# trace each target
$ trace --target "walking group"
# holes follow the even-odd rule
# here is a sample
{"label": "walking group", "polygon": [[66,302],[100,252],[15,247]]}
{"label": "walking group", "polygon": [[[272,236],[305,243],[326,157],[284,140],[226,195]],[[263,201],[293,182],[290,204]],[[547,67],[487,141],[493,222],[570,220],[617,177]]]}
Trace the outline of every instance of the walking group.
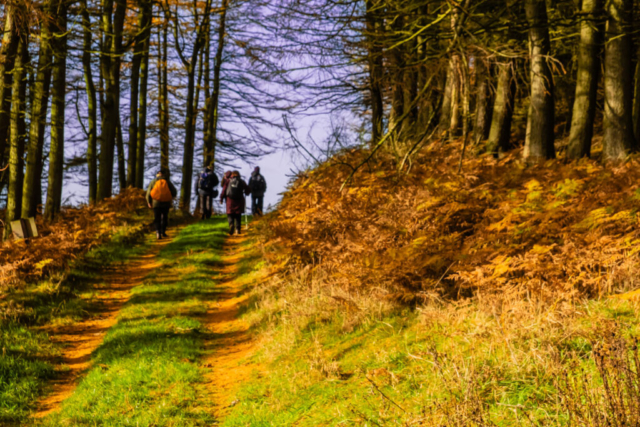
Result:
{"label": "walking group", "polygon": [[[201,214],[203,220],[211,218],[213,211],[213,200],[219,196],[220,203],[226,205],[226,210],[229,226],[229,235],[242,233],[242,216],[245,212],[246,206],[246,196],[250,195],[252,202],[252,215],[263,215],[263,201],[267,186],[265,178],[260,172],[260,167],[255,167],[247,184],[243,179],[239,171],[225,171],[221,182],[211,168],[207,167],[196,179],[194,187]],[[154,222],[158,239],[166,238],[169,211],[178,192],[169,178],[169,170],[161,169],[149,185],[146,196],[148,206],[154,210]],[[216,188],[221,185],[221,192]]]}

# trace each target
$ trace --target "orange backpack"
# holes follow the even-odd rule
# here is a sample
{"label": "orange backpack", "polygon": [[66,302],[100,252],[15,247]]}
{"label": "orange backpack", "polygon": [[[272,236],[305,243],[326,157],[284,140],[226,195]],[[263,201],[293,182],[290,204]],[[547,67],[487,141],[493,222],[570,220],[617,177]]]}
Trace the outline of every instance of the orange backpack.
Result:
{"label": "orange backpack", "polygon": [[167,182],[165,179],[158,179],[150,193],[151,199],[161,202],[171,202],[173,198],[171,191]]}

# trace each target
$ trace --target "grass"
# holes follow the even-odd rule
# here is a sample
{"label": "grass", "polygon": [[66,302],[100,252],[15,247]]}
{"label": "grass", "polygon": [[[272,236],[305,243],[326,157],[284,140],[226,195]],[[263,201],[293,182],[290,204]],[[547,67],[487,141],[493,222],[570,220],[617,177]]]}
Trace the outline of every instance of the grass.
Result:
{"label": "grass", "polygon": [[[417,309],[392,309],[349,311],[336,303],[310,274],[258,291],[256,308],[244,314],[250,322],[260,326],[264,347],[258,357],[268,368],[268,373],[254,378],[243,386],[238,397],[240,402],[223,422],[224,426],[261,426],[284,425],[309,426],[368,425],[508,426],[517,425],[600,425],[575,417],[570,421],[568,409],[590,404],[584,414],[606,413],[608,409],[602,382],[602,371],[593,360],[592,346],[601,346],[609,340],[608,336],[637,336],[640,322],[640,307],[637,303],[615,299],[592,300],[574,304],[565,303],[553,308],[522,299],[476,298],[456,303],[431,303]],[[594,391],[589,404],[585,400],[585,394],[572,392],[566,382]],[[610,367],[609,381],[615,382],[619,363],[605,364]],[[636,405],[621,405],[628,419],[633,419]],[[353,300],[364,306],[368,297],[354,296]],[[635,368],[625,370],[625,376],[634,375]]]}
{"label": "grass", "polygon": [[65,401],[61,410],[42,420],[42,426],[149,426],[153,425],[172,426],[191,426],[210,425],[213,421],[199,361],[206,351],[205,347],[208,331],[203,327],[202,318],[207,309],[207,302],[216,299],[216,282],[212,276],[212,269],[221,262],[221,248],[225,238],[226,225],[224,220],[217,219],[191,225],[182,230],[179,236],[160,252],[161,266],[145,279],[144,284],[132,289],[132,297],[119,314],[117,324],[111,328],[102,344],[93,354],[94,367],[82,381],[73,396]]}
{"label": "grass", "polygon": [[47,334],[40,329],[44,326],[52,326],[72,323],[86,316],[90,311],[92,302],[91,298],[93,285],[99,282],[100,273],[105,267],[124,262],[131,257],[145,250],[150,240],[144,238],[144,223],[148,217],[138,217],[133,225],[126,225],[116,230],[109,242],[90,251],[71,265],[67,271],[59,272],[41,282],[20,290],[5,294],[0,307],[0,425],[10,425],[19,423],[27,418],[42,393],[44,384],[54,376],[54,367],[51,361],[60,354],[60,348],[51,343]]}

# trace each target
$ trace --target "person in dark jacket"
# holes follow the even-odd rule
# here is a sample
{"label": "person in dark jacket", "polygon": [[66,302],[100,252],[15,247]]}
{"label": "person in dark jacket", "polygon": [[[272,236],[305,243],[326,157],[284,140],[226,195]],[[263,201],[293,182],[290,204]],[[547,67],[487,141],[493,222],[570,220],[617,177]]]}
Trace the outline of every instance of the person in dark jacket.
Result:
{"label": "person in dark jacket", "polygon": [[239,171],[233,171],[230,175],[228,180],[223,180],[224,184],[221,195],[220,200],[221,203],[226,202],[226,211],[228,218],[230,235],[237,234],[241,234],[241,229],[242,215],[245,211],[246,202],[245,197],[251,193],[249,187],[241,177]]}
{"label": "person in dark jacket", "polygon": [[161,239],[164,237],[168,237],[166,233],[169,211],[172,206],[172,200],[177,196],[177,191],[174,185],[169,181],[169,172],[163,169],[158,172],[155,179],[150,182],[146,195],[146,198],[149,208],[153,208],[154,212],[156,232],[157,232],[157,239]]}
{"label": "person in dark jacket", "polygon": [[217,190],[214,188],[220,183],[217,177],[209,167],[206,167],[205,169],[196,179],[195,185],[196,193],[200,200],[200,206],[202,210],[202,214],[201,219],[207,219],[211,218],[213,207],[212,208],[213,200],[217,195]]}
{"label": "person in dark jacket", "polygon": [[263,215],[263,207],[264,195],[266,191],[267,187],[266,181],[264,177],[260,174],[260,167],[255,167],[250,179],[248,185],[251,191],[252,207],[252,215]]}

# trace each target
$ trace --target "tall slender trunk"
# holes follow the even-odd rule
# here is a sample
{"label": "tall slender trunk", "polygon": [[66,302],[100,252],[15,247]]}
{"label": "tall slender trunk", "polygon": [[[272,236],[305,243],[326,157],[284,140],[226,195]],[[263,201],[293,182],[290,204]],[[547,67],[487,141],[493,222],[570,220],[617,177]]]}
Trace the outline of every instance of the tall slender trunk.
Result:
{"label": "tall slender trunk", "polygon": [[19,43],[18,30],[16,19],[16,6],[10,3],[5,3],[5,14],[4,31],[0,48],[0,169],[4,167],[5,155],[10,125],[11,96],[12,82],[13,82],[12,73]]}
{"label": "tall slender trunk", "polygon": [[168,90],[168,85],[167,81],[168,75],[167,65],[168,25],[166,22],[162,34],[161,36],[159,31],[159,63],[158,67],[160,92],[159,111],[159,115],[161,164],[161,168],[169,170],[169,113]]}
{"label": "tall slender trunk", "polygon": [[218,128],[219,106],[220,90],[221,70],[223,53],[226,40],[225,35],[227,10],[229,7],[229,0],[223,0],[218,30],[218,43],[215,58],[211,106],[210,127],[212,145],[207,152],[210,160],[206,163],[210,165],[215,161],[215,151],[218,144],[218,137],[217,133]]}
{"label": "tall slender trunk", "polygon": [[88,102],[88,135],[87,158],[89,181],[89,203],[95,205],[97,192],[97,108],[96,89],[93,78],[91,55],[92,45],[92,33],[90,17],[87,7],[87,0],[81,0],[82,11],[83,33],[83,49],[82,60],[85,84]]}
{"label": "tall slender trunk", "polygon": [[456,54],[452,57],[454,73],[453,74],[451,98],[451,115],[449,127],[449,137],[452,138],[458,134],[460,123],[461,92],[462,86],[460,68],[460,56]]}
{"label": "tall slender trunk", "polygon": [[203,167],[212,166],[213,161],[209,157],[209,152],[212,145],[212,137],[210,124],[210,119],[212,114],[211,83],[211,34],[211,23],[208,29],[207,28],[204,52],[204,88],[205,105],[203,117]]}
{"label": "tall slender trunk", "polygon": [[123,132],[122,129],[121,118],[118,114],[116,133],[117,160],[118,180],[120,193],[124,191],[127,187],[126,168],[126,162],[124,150]]}
{"label": "tall slender trunk", "polygon": [[598,82],[600,70],[600,57],[602,38],[602,31],[601,24],[597,21],[601,18],[603,0],[582,0],[582,11],[583,19],[580,25],[580,40],[578,50],[578,70],[569,141],[567,157],[573,159],[590,156],[593,131],[593,123],[595,118]]}
{"label": "tall slender trunk", "polygon": [[[189,212],[191,198],[194,152],[195,118],[197,113],[194,109],[195,86],[196,74],[200,52],[204,45],[206,39],[205,35],[205,31],[208,27],[210,16],[211,1],[207,0],[206,4],[204,8],[201,20],[197,28],[196,39],[192,48],[190,60],[184,56],[184,51],[177,45],[177,51],[184,66],[187,72],[187,88],[185,126],[185,136],[182,171],[182,180],[179,204],[181,211]],[[175,39],[178,40],[178,30],[177,26],[180,25],[177,17],[174,17],[174,29]]]}
{"label": "tall slender trunk", "polygon": [[[32,92],[31,122],[29,132],[29,143],[27,153],[27,159],[22,202],[22,218],[32,217],[36,215],[38,205],[42,202],[40,193],[42,176],[44,136],[48,106],[48,102],[51,77],[52,56],[50,30],[50,24],[46,17],[41,24],[39,55],[36,80]],[[43,14],[48,17],[51,12],[50,2],[48,0],[43,6]]]}
{"label": "tall slender trunk", "polygon": [[609,0],[608,5],[608,19],[606,33],[604,83],[605,100],[604,117],[603,152],[605,159],[623,159],[628,154],[636,149],[636,142],[633,132],[632,109],[632,95],[633,91],[631,66],[632,48],[631,32],[633,0]]}
{"label": "tall slender trunk", "polygon": [[377,15],[375,6],[373,0],[365,0],[366,13],[365,17],[368,42],[367,48],[368,52],[369,92],[371,108],[371,124],[372,128],[371,145],[375,145],[383,135],[383,90],[382,86],[383,74],[383,53],[378,40],[381,28],[380,19]]}
{"label": "tall slender trunk", "polygon": [[128,148],[127,171],[127,186],[137,187],[137,175],[136,171],[138,163],[137,161],[138,145],[137,139],[138,133],[138,109],[140,70],[142,59],[142,52],[144,48],[144,34],[145,24],[143,16],[144,12],[143,1],[138,2],[139,7],[138,24],[138,32],[135,37],[135,41],[131,66],[130,89],[129,114],[129,135]]}
{"label": "tall slender trunk", "polygon": [[[27,77],[26,67],[28,66],[28,36],[24,27],[20,32],[21,33],[13,70],[13,84],[10,117],[10,131],[9,182],[6,215],[6,224],[21,217],[21,213],[23,189],[23,180],[25,141],[25,109]],[[10,227],[4,227],[7,232]]]}
{"label": "tall slender trunk", "polygon": [[523,155],[525,159],[535,160],[555,158],[554,137],[554,90],[553,77],[547,59],[550,52],[550,44],[546,4],[545,0],[526,0],[525,7],[526,16],[530,26],[529,37],[531,64],[531,92],[527,124],[527,128]]}
{"label": "tall slender trunk", "polygon": [[[395,136],[394,140],[398,139],[402,132],[402,124],[398,122],[404,113],[404,78],[405,70],[403,45],[398,45],[389,52],[389,63],[391,83],[391,109],[389,115],[389,129],[395,129]],[[392,24],[390,29],[393,35],[400,39],[403,25],[403,18],[398,15]]]}
{"label": "tall slender trunk", "polygon": [[455,87],[456,75],[455,66],[453,58],[450,58],[448,62],[443,93],[442,105],[440,113],[439,124],[439,132],[444,139],[448,134],[451,126],[452,116],[453,100]]}
{"label": "tall slender trunk", "polygon": [[474,131],[475,143],[478,144],[489,137],[489,133],[491,125],[491,121],[493,110],[493,99],[491,87],[491,68],[483,58],[476,58],[476,79],[477,83],[475,116]]}
{"label": "tall slender trunk", "polygon": [[51,95],[52,99],[51,112],[51,136],[49,160],[49,171],[47,197],[45,207],[45,217],[49,220],[53,220],[60,211],[63,181],[64,145],[66,78],[67,34],[67,5],[66,0],[59,0],[55,9],[56,23],[55,21],[52,42],[52,49],[54,58],[53,62],[52,79],[53,77]]}
{"label": "tall slender trunk", "polygon": [[126,12],[126,0],[115,0],[115,12],[114,8],[114,0],[102,0],[102,19],[103,43],[101,55],[101,61],[102,73],[105,80],[105,100],[103,106],[103,112],[100,145],[101,143],[97,200],[102,200],[112,195],[112,188],[116,134],[119,117],[120,75],[123,24]]}
{"label": "tall slender trunk", "polygon": [[514,109],[516,85],[513,70],[514,65],[512,61],[508,61],[498,64],[499,72],[491,125],[489,136],[486,147],[488,152],[497,155],[506,151],[510,148],[511,127]]}
{"label": "tall slender trunk", "polygon": [[140,66],[140,86],[138,106],[138,112],[137,147],[137,160],[135,184],[138,188],[143,188],[144,184],[146,132],[147,120],[147,93],[149,73],[149,57],[151,30],[152,8],[152,3],[146,0],[142,2],[143,11],[142,16],[142,24],[144,29],[143,36],[142,60]]}

